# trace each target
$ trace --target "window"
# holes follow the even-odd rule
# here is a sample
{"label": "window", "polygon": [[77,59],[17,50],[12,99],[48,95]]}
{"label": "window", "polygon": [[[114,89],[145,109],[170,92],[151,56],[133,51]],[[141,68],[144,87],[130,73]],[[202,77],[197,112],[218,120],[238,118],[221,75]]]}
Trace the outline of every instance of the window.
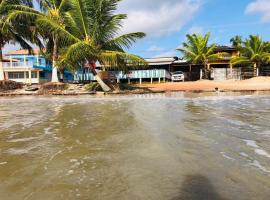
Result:
{"label": "window", "polygon": [[31,78],[37,78],[37,72],[31,72]]}
{"label": "window", "polygon": [[40,74],[40,78],[45,78],[45,72],[41,71]]}
{"label": "window", "polygon": [[24,72],[8,72],[8,75],[9,79],[24,79]]}

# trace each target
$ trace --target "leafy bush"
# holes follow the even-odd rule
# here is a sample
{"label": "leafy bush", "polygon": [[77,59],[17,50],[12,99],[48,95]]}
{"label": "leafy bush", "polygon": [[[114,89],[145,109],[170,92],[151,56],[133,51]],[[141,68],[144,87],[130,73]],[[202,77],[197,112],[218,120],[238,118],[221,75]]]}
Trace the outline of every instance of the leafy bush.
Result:
{"label": "leafy bush", "polygon": [[0,81],[0,91],[4,91],[13,90],[20,89],[24,86],[22,85],[24,84],[20,83],[14,81],[8,80],[2,80],[4,81]]}
{"label": "leafy bush", "polygon": [[92,82],[94,83],[90,83],[84,86],[85,89],[89,91],[101,91],[102,89],[100,86],[97,82]]}
{"label": "leafy bush", "polygon": [[64,83],[56,83],[48,82],[50,83],[46,83],[41,86],[40,92],[43,93],[50,93],[62,91],[67,90],[69,87],[69,85]]}

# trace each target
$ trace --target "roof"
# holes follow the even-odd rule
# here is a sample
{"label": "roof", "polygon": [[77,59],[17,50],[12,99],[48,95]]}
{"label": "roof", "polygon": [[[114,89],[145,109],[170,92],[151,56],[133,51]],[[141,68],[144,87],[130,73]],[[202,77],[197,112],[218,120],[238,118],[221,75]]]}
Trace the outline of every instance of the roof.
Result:
{"label": "roof", "polygon": [[148,64],[149,65],[153,65],[151,66],[158,65],[166,65],[171,64],[177,60],[179,59],[176,57],[159,57],[157,58],[146,58],[145,60]]}
{"label": "roof", "polygon": [[[19,50],[11,51],[5,54],[6,56],[9,55],[29,55],[29,52],[27,49],[21,49]],[[38,55],[40,51],[38,48],[34,48],[36,49],[33,49],[31,54],[30,55]]]}
{"label": "roof", "polygon": [[6,58],[2,58],[4,59],[0,60],[2,62],[11,62],[12,59],[12,62],[18,62],[18,60],[14,59]]}
{"label": "roof", "polygon": [[234,47],[230,46],[217,46],[215,50],[215,51],[219,52],[226,51],[236,51],[238,50]]}

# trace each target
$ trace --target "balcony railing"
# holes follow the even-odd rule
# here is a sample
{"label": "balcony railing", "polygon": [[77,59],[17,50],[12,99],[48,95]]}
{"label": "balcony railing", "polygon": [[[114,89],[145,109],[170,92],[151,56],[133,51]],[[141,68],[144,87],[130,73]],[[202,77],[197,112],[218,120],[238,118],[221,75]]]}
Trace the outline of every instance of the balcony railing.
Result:
{"label": "balcony railing", "polygon": [[34,66],[35,65],[31,62],[2,62],[3,69],[4,68],[33,68]]}
{"label": "balcony railing", "polygon": [[[166,70],[162,69],[155,69],[153,70],[132,70],[125,74],[124,72],[120,71],[111,71],[110,74],[112,74],[115,78],[116,79],[120,80],[121,79],[143,79],[160,78],[169,79],[171,78],[171,74]],[[74,80],[76,81],[80,81],[84,80],[87,81],[89,80],[94,81],[95,79],[92,73],[86,72],[88,73],[77,72],[74,76]]]}

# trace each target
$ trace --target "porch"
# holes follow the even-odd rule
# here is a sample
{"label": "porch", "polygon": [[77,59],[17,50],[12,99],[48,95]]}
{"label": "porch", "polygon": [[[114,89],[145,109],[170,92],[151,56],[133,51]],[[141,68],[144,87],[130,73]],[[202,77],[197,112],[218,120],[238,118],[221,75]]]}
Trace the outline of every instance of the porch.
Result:
{"label": "porch", "polygon": [[42,69],[34,68],[34,67],[33,63],[21,62],[3,62],[1,63],[3,67],[4,73],[5,78],[11,80],[27,84],[38,84],[42,82],[42,81],[40,78],[40,72],[42,72]]}
{"label": "porch", "polygon": [[[162,81],[164,82],[171,79],[171,75],[167,70],[163,69],[152,69],[150,70],[132,70],[127,73],[125,73],[122,71],[109,71],[111,78],[117,80],[117,82],[126,81],[129,83],[133,81],[138,81],[141,85],[143,81],[147,81],[152,83],[155,81],[161,82]],[[89,71],[88,71],[84,73],[81,71],[77,71],[74,75],[74,81],[78,82],[91,81],[96,81],[96,80],[93,74]]]}

